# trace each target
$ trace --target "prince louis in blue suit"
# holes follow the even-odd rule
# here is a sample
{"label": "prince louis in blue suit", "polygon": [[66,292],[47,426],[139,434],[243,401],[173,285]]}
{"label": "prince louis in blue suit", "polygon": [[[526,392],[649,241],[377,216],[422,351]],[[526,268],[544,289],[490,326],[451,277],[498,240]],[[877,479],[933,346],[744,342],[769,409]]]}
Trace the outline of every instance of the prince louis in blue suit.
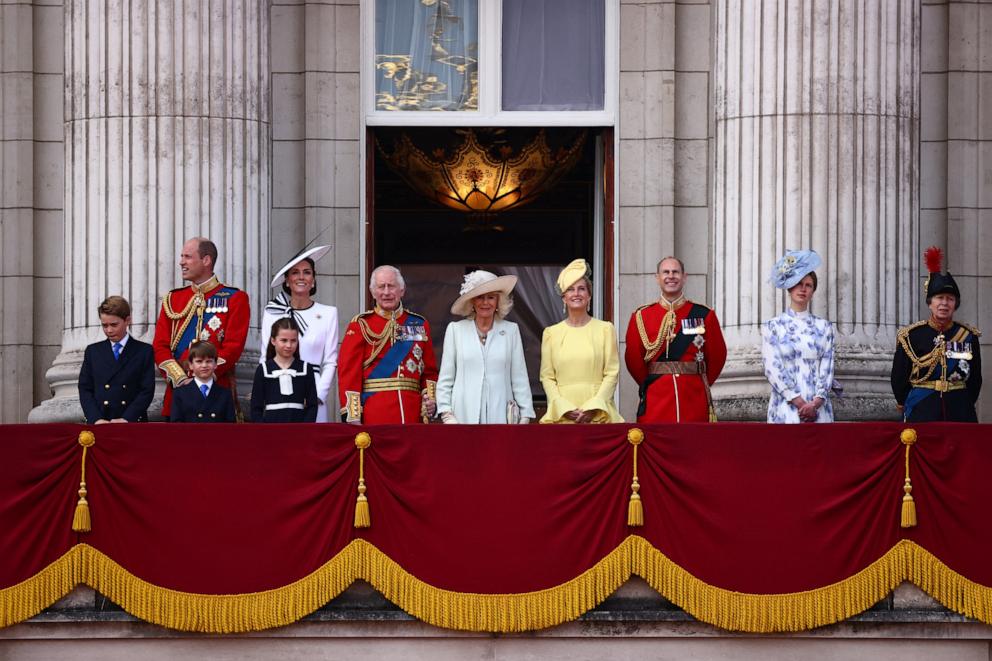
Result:
{"label": "prince louis in blue suit", "polygon": [[154,395],[155,379],[154,353],[151,346],[132,337],[128,333],[131,311],[127,300],[119,296],[110,296],[98,308],[101,325],[107,339],[90,345],[86,349],[78,383],[80,401],[87,423],[94,424],[147,421],[147,411]]}
{"label": "prince louis in blue suit", "polygon": [[188,355],[193,378],[186,384],[174,389],[169,418],[170,422],[236,422],[234,400],[230,390],[220,385],[214,377],[218,352],[210,342],[202,341],[191,345]]}

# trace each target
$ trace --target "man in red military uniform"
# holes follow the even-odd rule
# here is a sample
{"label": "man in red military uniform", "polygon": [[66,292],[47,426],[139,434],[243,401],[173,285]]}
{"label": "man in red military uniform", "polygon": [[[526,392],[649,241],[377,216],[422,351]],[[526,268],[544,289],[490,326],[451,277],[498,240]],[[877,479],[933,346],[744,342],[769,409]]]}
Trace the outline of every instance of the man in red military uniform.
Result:
{"label": "man in red military uniform", "polygon": [[628,370],[640,387],[637,421],[644,423],[669,422],[703,422],[716,420],[709,387],[719,376],[726,360],[726,346],[715,311],[686,299],[683,293],[685,276],[683,263],[675,257],[667,257],[659,262],[656,277],[662,293],[658,302],[643,306],[634,312],[627,327],[625,359]]}
{"label": "man in red military uniform", "polygon": [[237,403],[234,371],[245,345],[249,325],[250,305],[247,295],[241,290],[221,284],[214,272],[218,253],[215,244],[206,238],[196,237],[184,242],[179,262],[183,279],[191,282],[190,286],[172,290],[165,295],[156,326],[153,344],[156,365],[166,378],[167,385],[162,413],[167,419],[170,413],[173,389],[186,383],[189,379],[187,354],[191,345],[200,341],[209,341],[217,348],[218,356],[215,377],[217,383],[231,390]]}
{"label": "man in red military uniform", "polygon": [[402,298],[405,293],[405,284],[399,270],[391,266],[380,266],[373,271],[369,287],[376,304],[374,309],[361,313],[351,320],[346,330],[339,353],[338,368],[339,395],[342,421],[355,424],[401,424],[418,423],[433,417],[436,410],[435,394],[438,369],[431,341],[429,324],[423,317],[403,308]]}

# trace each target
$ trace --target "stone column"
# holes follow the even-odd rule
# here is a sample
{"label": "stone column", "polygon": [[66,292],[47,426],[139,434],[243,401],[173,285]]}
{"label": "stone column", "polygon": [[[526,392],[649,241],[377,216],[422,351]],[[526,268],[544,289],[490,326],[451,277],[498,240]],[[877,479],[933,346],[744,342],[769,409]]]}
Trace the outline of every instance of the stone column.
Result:
{"label": "stone column", "polygon": [[[224,283],[249,291],[256,327],[260,302],[268,291],[269,147],[270,141],[268,3],[264,0],[178,0],[166,3],[149,0],[70,0],[65,6],[65,259],[64,330],[61,350],[47,376],[56,396],[31,412],[31,421],[76,420],[81,416],[75,388],[84,345],[101,337],[96,307],[107,294],[122,294],[133,304],[134,335],[149,340],[163,293],[182,284],[176,261],[184,237],[208,235],[220,249],[217,272]],[[244,360],[257,343],[250,337]]]}
{"label": "stone column", "polygon": [[32,404],[33,320],[33,151],[33,14],[31,4],[0,4],[0,256],[0,308],[4,311],[0,329],[0,422],[22,422]]}
{"label": "stone column", "polygon": [[812,312],[834,322],[837,335],[836,377],[846,388],[835,409],[841,419],[891,418],[896,414],[888,380],[896,328],[914,318],[920,296],[919,193],[919,87],[920,9],[918,0],[880,0],[866,3],[853,0],[721,0],[715,3],[715,134],[713,302],[724,325],[730,352],[727,367],[715,390],[722,419],[764,419],[768,388],[760,361],[760,324],[784,310],[788,297],[766,283],[770,268],[786,249],[813,248],[824,258]]}

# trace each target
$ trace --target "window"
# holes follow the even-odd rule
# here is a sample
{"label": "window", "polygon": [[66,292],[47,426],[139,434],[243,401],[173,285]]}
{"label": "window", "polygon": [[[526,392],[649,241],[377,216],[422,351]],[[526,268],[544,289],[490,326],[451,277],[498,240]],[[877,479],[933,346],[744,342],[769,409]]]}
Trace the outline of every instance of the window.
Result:
{"label": "window", "polygon": [[375,0],[365,18],[363,95],[367,125],[547,125],[602,126],[613,125],[618,87],[617,42],[619,0]]}

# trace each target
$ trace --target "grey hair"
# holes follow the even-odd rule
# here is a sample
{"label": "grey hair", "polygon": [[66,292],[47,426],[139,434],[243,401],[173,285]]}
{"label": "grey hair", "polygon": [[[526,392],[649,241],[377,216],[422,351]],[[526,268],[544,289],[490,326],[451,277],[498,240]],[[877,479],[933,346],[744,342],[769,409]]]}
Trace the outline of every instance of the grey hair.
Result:
{"label": "grey hair", "polygon": [[377,267],[371,272],[369,284],[369,289],[371,293],[375,294],[375,279],[377,274],[381,271],[389,271],[394,274],[398,284],[401,289],[405,290],[405,281],[399,269],[391,265],[382,265]]}
{"label": "grey hair", "polygon": [[[512,296],[501,292],[493,292],[499,294],[499,301],[497,306],[496,315],[499,319],[505,319],[505,318],[513,307],[513,300]],[[469,319],[475,319],[476,313],[473,304],[470,311],[465,317]]]}

